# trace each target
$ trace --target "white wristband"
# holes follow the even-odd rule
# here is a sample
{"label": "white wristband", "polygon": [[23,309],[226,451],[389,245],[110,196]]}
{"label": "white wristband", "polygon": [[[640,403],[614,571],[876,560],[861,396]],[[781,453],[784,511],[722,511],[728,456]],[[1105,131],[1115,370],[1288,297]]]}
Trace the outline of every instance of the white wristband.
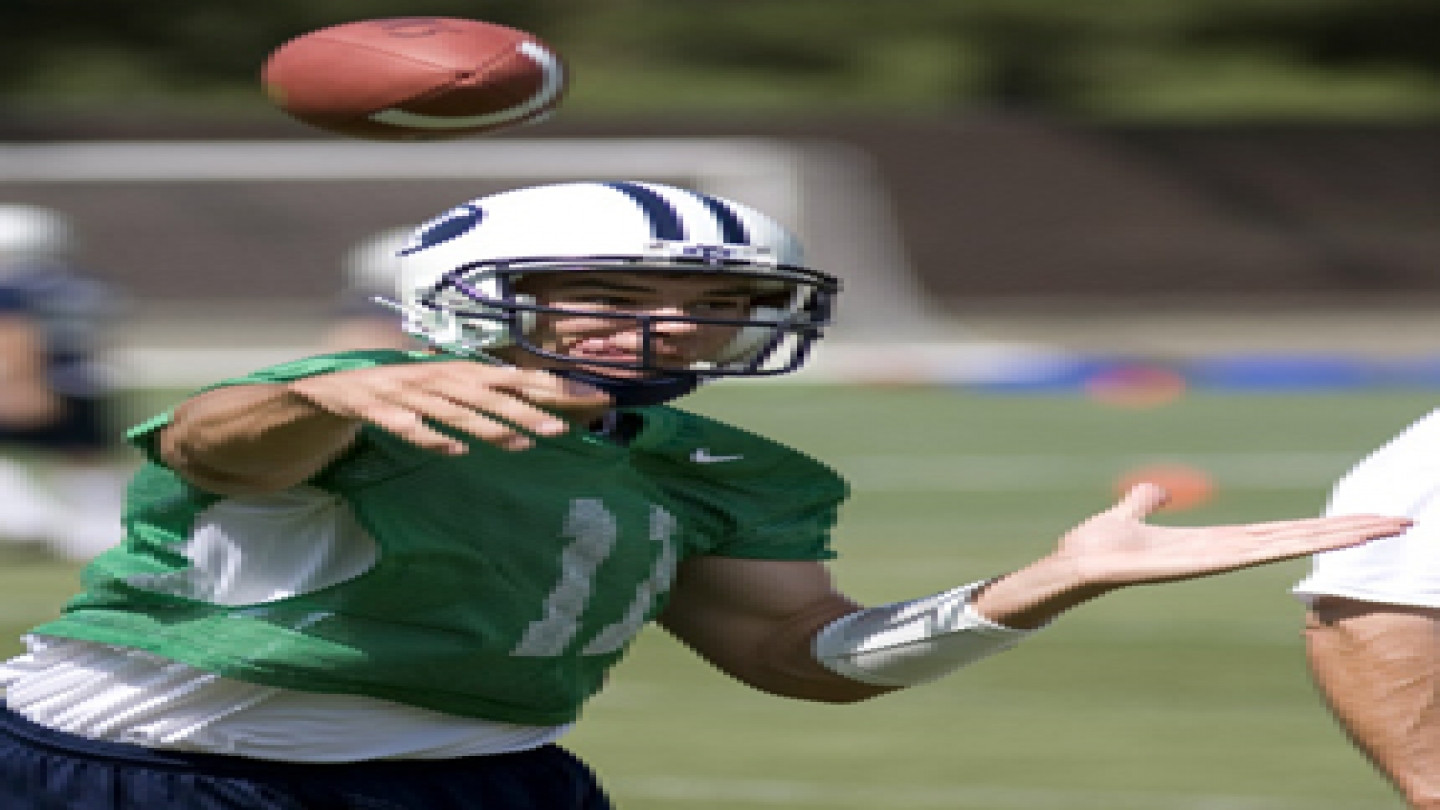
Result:
{"label": "white wristband", "polygon": [[878,686],[907,687],[934,680],[971,663],[1014,646],[1034,630],[1018,630],[992,622],[975,611],[971,603],[972,595],[991,580],[984,580],[927,597],[865,609],[833,621],[819,632],[813,642],[813,655],[827,668],[850,679]]}

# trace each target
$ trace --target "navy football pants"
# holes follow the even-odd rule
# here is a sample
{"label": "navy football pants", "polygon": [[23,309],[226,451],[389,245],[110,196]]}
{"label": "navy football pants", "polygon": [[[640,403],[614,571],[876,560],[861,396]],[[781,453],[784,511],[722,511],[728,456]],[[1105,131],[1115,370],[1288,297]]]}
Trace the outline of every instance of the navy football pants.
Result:
{"label": "navy football pants", "polygon": [[609,803],[588,768],[563,749],[553,745],[522,753],[443,760],[378,761],[354,764],[291,764],[236,757],[158,751],[130,745],[94,741],[41,727],[0,706],[0,809],[16,810],[611,810]]}

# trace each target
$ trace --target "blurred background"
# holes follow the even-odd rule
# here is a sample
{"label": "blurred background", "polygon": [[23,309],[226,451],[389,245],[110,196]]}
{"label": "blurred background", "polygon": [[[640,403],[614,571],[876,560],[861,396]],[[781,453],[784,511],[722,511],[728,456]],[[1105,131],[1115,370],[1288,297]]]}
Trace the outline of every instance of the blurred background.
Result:
{"label": "blurred background", "polygon": [[[219,329],[263,299],[272,324],[261,342],[297,344],[342,280],[338,259],[357,240],[499,187],[560,178],[645,174],[735,195],[793,223],[807,239],[814,263],[851,281],[841,337],[969,344],[926,359],[918,373],[963,379],[990,373],[992,361],[1050,347],[1166,358],[1243,350],[1428,354],[1436,345],[1426,325],[1440,298],[1440,52],[1432,44],[1440,9],[1419,0],[886,0],[431,0],[216,0],[201,4],[157,0],[126,9],[96,0],[7,3],[0,42],[0,174],[9,197],[55,206],[76,218],[91,266],[134,293],[135,314],[119,345],[141,352],[164,344],[142,326],[169,315]],[[426,151],[413,145],[336,143],[275,111],[261,94],[256,74],[267,52],[289,37],[340,21],[423,13],[484,18],[537,32],[569,59],[574,81],[562,111],[546,123]],[[245,152],[280,140],[312,151]],[[139,354],[143,373],[170,355]]]}
{"label": "blurred background", "polygon": [[[861,599],[886,601],[996,572],[1043,550],[1058,532],[1107,501],[1116,483],[1141,469],[1195,495],[1173,521],[1257,520],[1319,511],[1329,482],[1369,449],[1430,408],[1440,375],[1440,48],[1440,6],[1420,0],[242,0],[119,4],[90,0],[9,0],[0,11],[0,202],[48,207],[69,219],[68,259],[108,290],[86,350],[106,383],[110,435],[214,378],[346,342],[391,340],[348,320],[378,273],[366,240],[500,188],[562,179],[631,177],[692,185],[758,206],[799,229],[814,265],[846,279],[840,326],[795,383],[702,391],[695,405],[829,458],[857,484],[836,570]],[[839,710],[784,704],[721,682],[667,642],[645,638],[576,740],[614,784],[621,807],[1151,808],[1260,810],[1398,807],[1323,713],[1300,663],[1299,608],[1284,594],[1300,563],[1190,586],[1126,595],[963,677],[867,706]],[[502,134],[428,146],[340,141],[288,119],[263,98],[257,74],[267,53],[288,38],[332,23],[417,14],[480,18],[532,31],[563,53],[573,74],[569,97],[552,120]],[[57,610],[81,561],[107,541],[85,536],[13,543],[0,572],[0,618],[11,633]],[[0,461],[37,476],[28,484],[0,480],[0,504],[55,496],[48,510],[72,513],[54,446],[0,444]],[[108,522],[116,508],[93,480],[86,508]],[[121,479],[137,459],[114,445],[103,464]]]}

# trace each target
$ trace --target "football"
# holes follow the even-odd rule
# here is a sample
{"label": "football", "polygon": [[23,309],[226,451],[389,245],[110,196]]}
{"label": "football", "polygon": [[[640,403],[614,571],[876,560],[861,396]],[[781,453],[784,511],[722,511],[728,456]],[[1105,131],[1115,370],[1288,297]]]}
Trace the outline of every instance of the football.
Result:
{"label": "football", "polygon": [[528,32],[482,21],[440,17],[407,17],[350,22],[316,30],[284,42],[267,57],[260,74],[266,94],[280,109],[306,124],[344,136],[383,140],[431,140],[457,138],[512,127],[549,116],[566,92],[568,74],[555,50]]}

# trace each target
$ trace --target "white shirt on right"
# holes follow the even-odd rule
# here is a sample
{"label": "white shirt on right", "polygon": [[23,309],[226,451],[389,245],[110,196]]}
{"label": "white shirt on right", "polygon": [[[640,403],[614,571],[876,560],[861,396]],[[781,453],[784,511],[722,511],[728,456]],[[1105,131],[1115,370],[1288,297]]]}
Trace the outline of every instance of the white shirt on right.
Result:
{"label": "white shirt on right", "polygon": [[1335,486],[1326,509],[1326,515],[1375,514],[1411,517],[1415,524],[1404,533],[1348,548],[1314,555],[1311,572],[1292,592],[1308,603],[1316,597],[1328,595],[1378,603],[1440,608],[1440,410],[1432,411],[1352,468]]}

